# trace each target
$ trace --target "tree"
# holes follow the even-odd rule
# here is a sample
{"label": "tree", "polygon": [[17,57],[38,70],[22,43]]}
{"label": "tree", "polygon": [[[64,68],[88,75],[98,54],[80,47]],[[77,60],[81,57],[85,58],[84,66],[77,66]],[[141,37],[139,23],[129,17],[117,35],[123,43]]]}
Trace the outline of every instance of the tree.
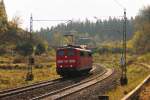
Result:
{"label": "tree", "polygon": [[33,43],[32,45],[31,43],[27,41],[25,42],[19,43],[16,45],[16,49],[18,52],[20,54],[24,56],[28,56],[31,55],[34,51]]}
{"label": "tree", "polygon": [[150,6],[146,7],[144,7],[139,13],[136,17],[135,19],[135,23],[136,31],[132,40],[133,46],[135,49],[137,53],[143,53],[150,52],[150,44],[149,46],[150,42]]}
{"label": "tree", "polygon": [[39,55],[47,51],[46,45],[41,43],[39,43],[36,47],[35,54]]}
{"label": "tree", "polygon": [[16,17],[15,15],[9,23],[9,25],[17,29],[19,28],[20,25],[21,27],[22,22],[21,17],[16,15]]}
{"label": "tree", "polygon": [[3,0],[1,0],[0,3],[0,32],[3,33],[7,31],[7,27],[8,23],[7,20],[7,16],[4,3]]}

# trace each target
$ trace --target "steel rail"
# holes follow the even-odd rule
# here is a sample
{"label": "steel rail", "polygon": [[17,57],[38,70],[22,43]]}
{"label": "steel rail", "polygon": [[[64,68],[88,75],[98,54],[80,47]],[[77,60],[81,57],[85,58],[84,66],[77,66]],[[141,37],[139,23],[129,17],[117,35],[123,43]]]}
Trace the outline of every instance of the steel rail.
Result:
{"label": "steel rail", "polygon": [[53,91],[49,93],[42,95],[38,97],[33,98],[30,100],[36,100],[43,99],[45,100],[45,98],[49,100],[59,99],[72,94],[77,92],[81,90],[91,86],[104,80],[110,76],[114,73],[114,69],[107,69],[107,72],[106,70],[102,73],[88,80],[75,84],[64,88],[59,90]]}
{"label": "steel rail", "polygon": [[26,86],[21,87],[7,90],[1,91],[0,92],[0,98],[14,95],[19,93],[28,91],[34,89],[49,85],[51,85],[61,81],[62,79],[63,78],[58,78],[60,79],[51,80],[37,83]]}

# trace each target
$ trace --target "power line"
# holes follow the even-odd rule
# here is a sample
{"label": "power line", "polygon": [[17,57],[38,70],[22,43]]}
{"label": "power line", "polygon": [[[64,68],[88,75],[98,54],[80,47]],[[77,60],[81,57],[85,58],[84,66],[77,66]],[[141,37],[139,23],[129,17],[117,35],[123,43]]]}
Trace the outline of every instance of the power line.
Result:
{"label": "power line", "polygon": [[124,9],[126,8],[121,4],[121,3],[116,0],[113,0],[117,5]]}
{"label": "power line", "polygon": [[32,20],[35,21],[64,21],[62,22],[66,21],[68,22],[71,21],[73,20],[46,20],[48,19],[44,20],[40,19],[42,20]]}

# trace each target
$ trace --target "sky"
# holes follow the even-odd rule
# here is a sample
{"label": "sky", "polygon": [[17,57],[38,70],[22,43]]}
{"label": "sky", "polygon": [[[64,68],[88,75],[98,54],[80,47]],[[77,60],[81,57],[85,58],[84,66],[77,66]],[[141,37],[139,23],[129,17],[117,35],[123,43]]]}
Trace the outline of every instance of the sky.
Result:
{"label": "sky", "polygon": [[[92,21],[96,21],[97,19],[93,18],[96,17],[99,19],[104,19],[109,17],[107,16],[123,16],[123,9],[126,8],[127,12],[127,17],[130,18],[131,16],[134,17],[138,14],[139,10],[145,6],[146,6],[150,5],[150,0],[4,0],[5,5],[7,13],[7,14],[10,21],[14,16],[19,16],[21,19],[22,24],[21,27],[25,29],[29,29],[30,25],[30,15],[32,14],[34,20],[74,20],[72,21],[79,20],[85,20],[86,18]],[[34,21],[33,28],[35,30],[39,30],[41,26],[42,27],[45,28],[47,27],[54,26],[60,23],[66,23],[65,21],[59,22],[60,21],[41,22]]]}

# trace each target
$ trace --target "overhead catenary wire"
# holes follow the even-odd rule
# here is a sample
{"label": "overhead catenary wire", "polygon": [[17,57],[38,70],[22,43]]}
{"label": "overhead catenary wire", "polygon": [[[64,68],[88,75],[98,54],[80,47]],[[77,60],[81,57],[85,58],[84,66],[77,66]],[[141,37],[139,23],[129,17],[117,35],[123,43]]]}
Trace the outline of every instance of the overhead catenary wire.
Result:
{"label": "overhead catenary wire", "polygon": [[125,6],[124,6],[119,2],[116,0],[112,0],[120,7],[122,8],[120,9],[125,9]]}
{"label": "overhead catenary wire", "polygon": [[32,20],[35,21],[64,21],[62,22],[66,21],[69,22],[73,20],[47,20],[49,19],[44,20],[40,19],[41,20],[36,19],[38,20]]}

